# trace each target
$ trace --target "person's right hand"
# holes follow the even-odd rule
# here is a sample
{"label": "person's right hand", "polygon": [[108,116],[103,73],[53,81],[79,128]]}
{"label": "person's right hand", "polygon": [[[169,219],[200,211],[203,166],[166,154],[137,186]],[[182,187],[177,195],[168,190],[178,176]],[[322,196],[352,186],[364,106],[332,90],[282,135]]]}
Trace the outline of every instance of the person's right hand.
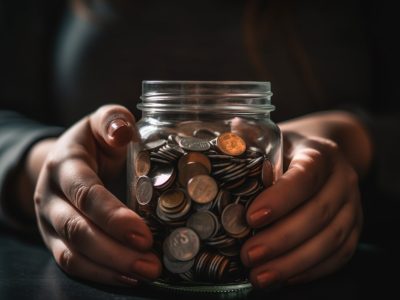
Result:
{"label": "person's right hand", "polygon": [[58,265],[69,275],[91,281],[115,285],[135,285],[141,279],[153,280],[161,274],[161,264],[157,256],[151,252],[152,242],[152,234],[141,218],[119,200],[105,187],[104,182],[111,182],[117,178],[126,161],[126,146],[135,136],[134,117],[125,107],[114,105],[108,105],[100,108],[91,115],[80,120],[55,141],[40,170],[34,197],[35,208],[39,229],[45,243],[52,253]]}

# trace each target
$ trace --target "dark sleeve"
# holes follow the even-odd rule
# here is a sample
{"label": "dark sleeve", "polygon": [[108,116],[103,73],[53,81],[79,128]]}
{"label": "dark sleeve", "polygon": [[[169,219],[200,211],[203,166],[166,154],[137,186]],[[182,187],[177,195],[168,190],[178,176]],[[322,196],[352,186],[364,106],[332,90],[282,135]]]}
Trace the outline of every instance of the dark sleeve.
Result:
{"label": "dark sleeve", "polygon": [[362,240],[369,241],[378,241],[382,242],[392,241],[394,236],[397,236],[399,227],[398,223],[398,212],[400,209],[400,161],[397,157],[397,152],[400,147],[400,114],[394,111],[387,113],[372,114],[360,109],[349,109],[362,121],[369,133],[373,144],[373,159],[367,176],[360,181],[361,192],[363,205],[364,219],[364,226]]}
{"label": "dark sleeve", "polygon": [[16,112],[0,110],[0,222],[15,229],[20,230],[29,231],[28,224],[24,219],[16,210],[13,205],[15,196],[7,192],[10,186],[14,184],[13,179],[18,169],[22,165],[26,155],[31,146],[41,139],[57,136],[62,132],[62,128],[56,127],[46,126],[23,117]]}

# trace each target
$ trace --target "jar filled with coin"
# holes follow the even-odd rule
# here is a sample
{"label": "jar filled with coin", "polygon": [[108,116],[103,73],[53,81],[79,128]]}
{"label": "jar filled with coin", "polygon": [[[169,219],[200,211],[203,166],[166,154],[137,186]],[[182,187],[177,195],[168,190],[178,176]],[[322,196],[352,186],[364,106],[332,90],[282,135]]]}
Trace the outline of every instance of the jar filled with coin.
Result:
{"label": "jar filled with coin", "polygon": [[245,240],[256,233],[246,224],[246,210],[259,193],[271,186],[282,173],[282,143],[280,129],[269,117],[274,108],[271,102],[270,82],[178,81],[143,81],[141,101],[138,105],[143,117],[136,123],[141,140],[130,144],[128,152],[128,206],[142,216],[154,235],[154,248],[163,263],[163,274],[155,284],[170,288],[222,292],[250,287],[247,278],[247,272],[240,260],[240,249]]}

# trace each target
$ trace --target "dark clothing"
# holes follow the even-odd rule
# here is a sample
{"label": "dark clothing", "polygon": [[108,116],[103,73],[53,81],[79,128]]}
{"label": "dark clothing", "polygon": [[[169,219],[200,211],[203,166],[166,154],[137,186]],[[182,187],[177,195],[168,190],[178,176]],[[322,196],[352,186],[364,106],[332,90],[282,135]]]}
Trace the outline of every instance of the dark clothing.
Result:
{"label": "dark clothing", "polygon": [[[377,8],[363,1],[337,1],[328,3],[317,1],[249,1],[213,0],[196,2],[186,1],[90,1],[74,1],[74,12],[64,2],[43,0],[20,9],[20,4],[1,0],[0,13],[1,31],[1,82],[0,93],[1,109],[13,110],[42,123],[67,127],[102,104],[113,102],[125,105],[140,117],[135,105],[140,97],[141,81],[148,79],[171,80],[235,80],[270,81],[274,95],[271,102],[277,107],[271,118],[277,122],[316,111],[334,109],[348,109],[358,114],[369,128],[376,147],[374,165],[363,189],[368,207],[387,212],[386,207],[399,206],[400,164],[395,155],[400,146],[400,116],[395,107],[400,95],[397,85],[397,76],[400,65],[399,46],[395,39],[399,32],[397,12],[389,1],[380,1]],[[55,134],[59,129],[37,124],[7,112],[0,112],[0,175],[1,203],[11,202],[10,196],[4,193],[5,183],[31,144],[39,138]],[[373,216],[387,221],[386,215]]]}

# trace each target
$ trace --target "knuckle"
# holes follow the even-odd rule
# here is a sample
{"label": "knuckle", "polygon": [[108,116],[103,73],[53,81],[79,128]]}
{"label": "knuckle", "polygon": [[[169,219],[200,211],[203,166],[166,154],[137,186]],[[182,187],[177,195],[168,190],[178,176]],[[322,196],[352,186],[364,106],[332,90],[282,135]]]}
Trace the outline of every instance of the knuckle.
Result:
{"label": "knuckle", "polygon": [[352,168],[348,168],[347,173],[346,171],[348,181],[351,186],[358,186],[359,178],[359,177],[356,171]]}
{"label": "knuckle", "polygon": [[69,218],[66,220],[62,228],[62,234],[65,239],[67,243],[76,244],[74,243],[79,243],[81,233],[84,228],[83,219],[79,216],[74,216],[76,217]]}
{"label": "knuckle", "polygon": [[335,228],[333,233],[334,241],[335,245],[340,246],[342,243],[344,239],[346,231],[345,230],[343,227],[344,226],[337,226],[339,227]]}
{"label": "knuckle", "polygon": [[101,186],[101,185],[97,183],[91,184],[85,184],[81,182],[77,182],[77,183],[72,184],[70,190],[69,194],[70,194],[73,202],[78,209],[82,211],[87,211],[88,208],[91,203],[90,202],[91,197],[89,196],[93,193],[96,193]]}
{"label": "knuckle", "polygon": [[321,225],[325,225],[326,224],[330,221],[331,217],[331,213],[330,204],[322,200],[320,202],[319,200],[318,211],[318,216],[317,220],[319,221]]}
{"label": "knuckle", "polygon": [[74,255],[72,253],[69,249],[64,249],[60,254],[57,260],[60,267],[66,272],[70,274],[74,273],[73,272],[73,268],[74,262],[73,264],[74,259]]}

